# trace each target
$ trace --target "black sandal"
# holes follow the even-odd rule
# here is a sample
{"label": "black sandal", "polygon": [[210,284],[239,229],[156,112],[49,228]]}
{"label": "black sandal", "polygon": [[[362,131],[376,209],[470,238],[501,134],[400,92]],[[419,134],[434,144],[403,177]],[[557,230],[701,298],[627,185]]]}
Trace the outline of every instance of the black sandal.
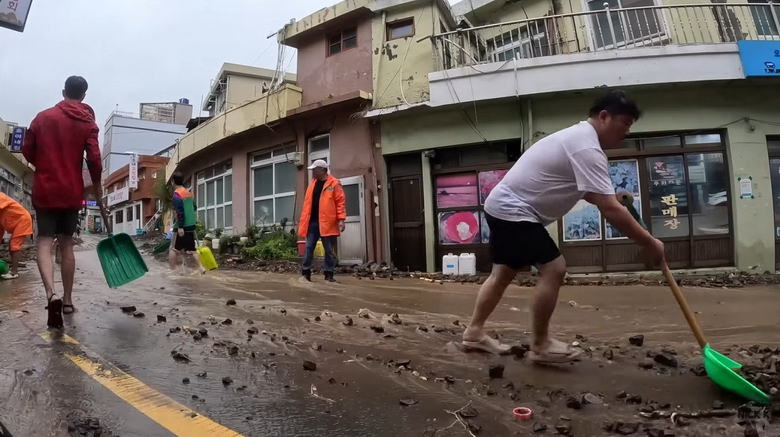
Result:
{"label": "black sandal", "polygon": [[70,304],[63,304],[62,313],[66,315],[69,315],[74,313],[75,312],[75,308],[74,305]]}
{"label": "black sandal", "polygon": [[47,327],[57,329],[62,329],[64,325],[62,316],[62,312],[63,304],[62,299],[58,298],[54,299],[49,298],[46,308],[48,311]]}

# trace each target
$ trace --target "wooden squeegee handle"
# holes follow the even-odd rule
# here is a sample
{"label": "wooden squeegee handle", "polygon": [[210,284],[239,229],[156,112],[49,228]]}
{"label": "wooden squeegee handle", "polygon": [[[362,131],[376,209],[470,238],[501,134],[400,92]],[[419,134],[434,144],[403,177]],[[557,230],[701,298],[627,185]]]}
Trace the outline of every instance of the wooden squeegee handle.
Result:
{"label": "wooden squeegee handle", "polygon": [[703,348],[707,344],[700,326],[685,297],[678,285],[667,264],[663,264],[663,273],[673,293],[675,298],[683,313],[700,347]]}

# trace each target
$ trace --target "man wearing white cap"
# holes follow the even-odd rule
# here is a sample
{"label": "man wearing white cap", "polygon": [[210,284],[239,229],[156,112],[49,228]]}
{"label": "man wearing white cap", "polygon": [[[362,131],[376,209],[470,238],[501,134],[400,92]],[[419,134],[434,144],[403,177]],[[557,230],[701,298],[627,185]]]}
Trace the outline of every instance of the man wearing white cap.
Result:
{"label": "man wearing white cap", "polygon": [[307,190],[299,222],[298,236],[306,239],[306,251],[302,266],[302,275],[306,280],[311,281],[311,270],[313,258],[313,254],[317,241],[321,240],[325,250],[324,276],[326,281],[335,283],[334,272],[336,260],[334,249],[337,237],[344,231],[346,218],[345,195],[339,180],[328,173],[328,163],[323,160],[315,160],[309,168],[312,172],[313,179]]}

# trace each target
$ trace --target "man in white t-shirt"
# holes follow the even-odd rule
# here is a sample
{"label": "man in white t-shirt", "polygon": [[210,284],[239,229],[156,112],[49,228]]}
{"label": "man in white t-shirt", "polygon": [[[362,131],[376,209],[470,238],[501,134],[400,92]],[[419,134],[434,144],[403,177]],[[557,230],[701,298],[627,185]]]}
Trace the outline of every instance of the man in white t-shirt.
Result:
{"label": "man in white t-shirt", "polygon": [[487,198],[484,207],[490,232],[490,244],[494,265],[490,276],[480,289],[471,322],[462,337],[465,349],[477,349],[499,354],[509,352],[511,346],[502,344],[486,335],[483,325],[522,266],[535,265],[539,272],[533,307],[533,342],[528,356],[534,362],[559,363],[573,361],[581,353],[549,335],[549,324],[566,271],[566,262],[544,227],[564,216],[581,198],[595,205],[612,225],[646,249],[653,262],[664,263],[664,245],[639,225],[617,199],[608,173],[608,160],[602,149],[618,148],[640,114],[639,108],[620,91],[611,91],[594,103],[588,119],[542,139],[525,152]]}

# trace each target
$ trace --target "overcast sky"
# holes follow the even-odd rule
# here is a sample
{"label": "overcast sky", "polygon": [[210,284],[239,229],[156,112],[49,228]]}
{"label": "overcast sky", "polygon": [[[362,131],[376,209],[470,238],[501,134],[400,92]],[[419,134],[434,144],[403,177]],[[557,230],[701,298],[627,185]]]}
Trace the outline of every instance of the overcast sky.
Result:
{"label": "overcast sky", "polygon": [[[118,106],[119,110],[136,113],[140,102],[175,101],[185,96],[197,108],[223,61],[275,69],[277,58],[276,38],[266,39],[293,18],[299,19],[338,0],[33,0],[25,31],[21,33],[0,27],[0,118],[26,126],[38,112],[60,101],[64,79],[70,75],[82,75],[89,81],[89,88],[85,102],[94,108],[101,131],[110,113]],[[291,53],[284,62],[294,72],[295,64]]]}

